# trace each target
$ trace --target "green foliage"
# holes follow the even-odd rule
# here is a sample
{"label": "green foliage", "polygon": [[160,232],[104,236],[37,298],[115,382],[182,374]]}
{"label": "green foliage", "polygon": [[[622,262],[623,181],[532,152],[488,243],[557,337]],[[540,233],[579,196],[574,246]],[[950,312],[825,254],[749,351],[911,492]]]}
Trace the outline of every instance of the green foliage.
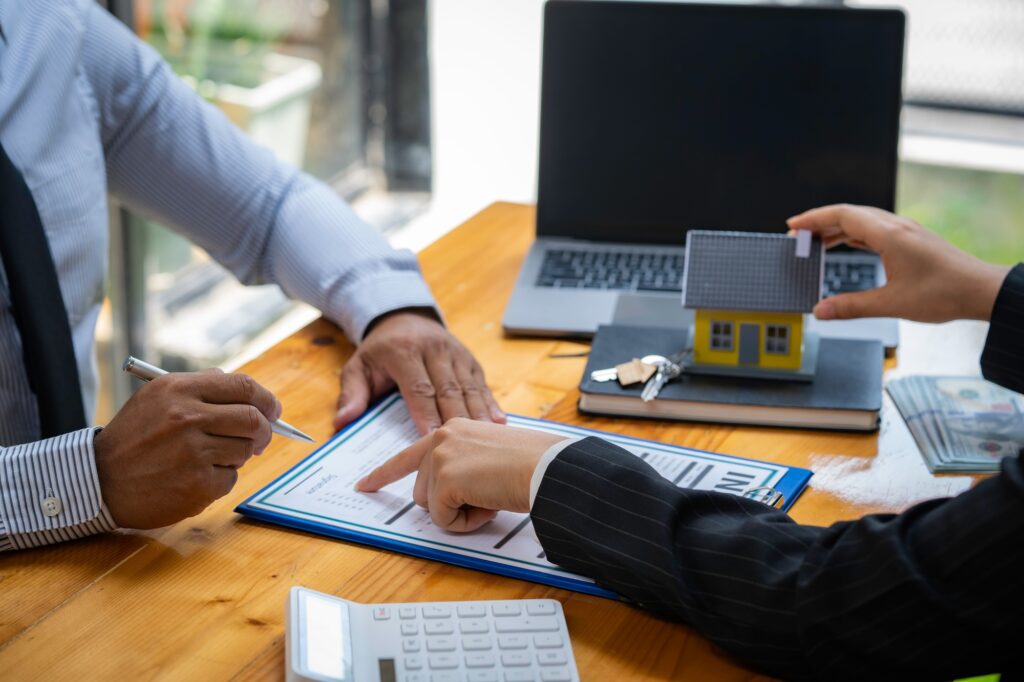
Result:
{"label": "green foliage", "polygon": [[961,248],[991,262],[1013,265],[1024,260],[1024,175],[925,165],[903,162],[900,169],[899,181],[898,212],[920,222]]}

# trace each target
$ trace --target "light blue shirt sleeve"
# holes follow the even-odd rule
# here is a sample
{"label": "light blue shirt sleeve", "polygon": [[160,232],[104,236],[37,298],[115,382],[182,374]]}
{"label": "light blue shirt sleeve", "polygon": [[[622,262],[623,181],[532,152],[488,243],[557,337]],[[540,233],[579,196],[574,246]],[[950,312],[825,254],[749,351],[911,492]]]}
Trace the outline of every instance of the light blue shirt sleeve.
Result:
{"label": "light blue shirt sleeve", "polygon": [[326,185],[277,159],[266,149],[252,142],[217,109],[187,87],[156,52],[93,2],[86,18],[82,64],[99,117],[110,192],[134,210],[168,224],[204,249],[245,283],[276,283],[291,297],[307,301],[340,325],[353,342],[361,340],[369,323],[384,312],[407,307],[436,307],[412,252],[395,250]]}

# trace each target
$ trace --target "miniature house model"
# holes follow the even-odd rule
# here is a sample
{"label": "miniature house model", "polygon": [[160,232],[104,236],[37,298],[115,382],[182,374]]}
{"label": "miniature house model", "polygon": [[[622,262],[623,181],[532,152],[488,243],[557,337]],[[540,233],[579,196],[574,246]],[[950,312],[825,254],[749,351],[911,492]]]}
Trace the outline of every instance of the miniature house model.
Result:
{"label": "miniature house model", "polygon": [[819,300],[822,286],[824,257],[821,241],[806,233],[798,237],[769,233],[706,231],[688,231],[685,269],[683,279],[683,307],[695,310],[695,323],[692,331],[693,365],[698,371],[749,376],[772,376],[811,379],[816,357],[816,338],[805,337],[805,317]]}

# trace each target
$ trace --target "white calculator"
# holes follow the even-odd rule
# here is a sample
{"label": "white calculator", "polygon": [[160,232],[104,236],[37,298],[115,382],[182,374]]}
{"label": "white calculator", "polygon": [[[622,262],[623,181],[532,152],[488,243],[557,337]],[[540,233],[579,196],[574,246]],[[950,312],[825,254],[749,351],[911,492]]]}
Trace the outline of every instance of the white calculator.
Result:
{"label": "white calculator", "polygon": [[384,604],[368,605],[356,603],[301,587],[292,587],[287,604],[286,675],[289,682],[312,680],[323,682],[579,682],[579,677],[561,604],[551,599]]}

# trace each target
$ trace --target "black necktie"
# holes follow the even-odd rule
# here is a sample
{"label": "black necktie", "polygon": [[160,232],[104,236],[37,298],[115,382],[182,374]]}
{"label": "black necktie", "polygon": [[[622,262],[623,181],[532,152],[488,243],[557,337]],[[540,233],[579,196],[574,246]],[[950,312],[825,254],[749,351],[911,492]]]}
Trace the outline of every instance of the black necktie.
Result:
{"label": "black necktie", "polygon": [[86,427],[77,365],[73,347],[70,327],[51,252],[33,197],[22,175],[0,144],[0,255],[7,279],[13,315],[21,337],[23,356],[29,384],[37,399],[42,438],[47,438]]}

